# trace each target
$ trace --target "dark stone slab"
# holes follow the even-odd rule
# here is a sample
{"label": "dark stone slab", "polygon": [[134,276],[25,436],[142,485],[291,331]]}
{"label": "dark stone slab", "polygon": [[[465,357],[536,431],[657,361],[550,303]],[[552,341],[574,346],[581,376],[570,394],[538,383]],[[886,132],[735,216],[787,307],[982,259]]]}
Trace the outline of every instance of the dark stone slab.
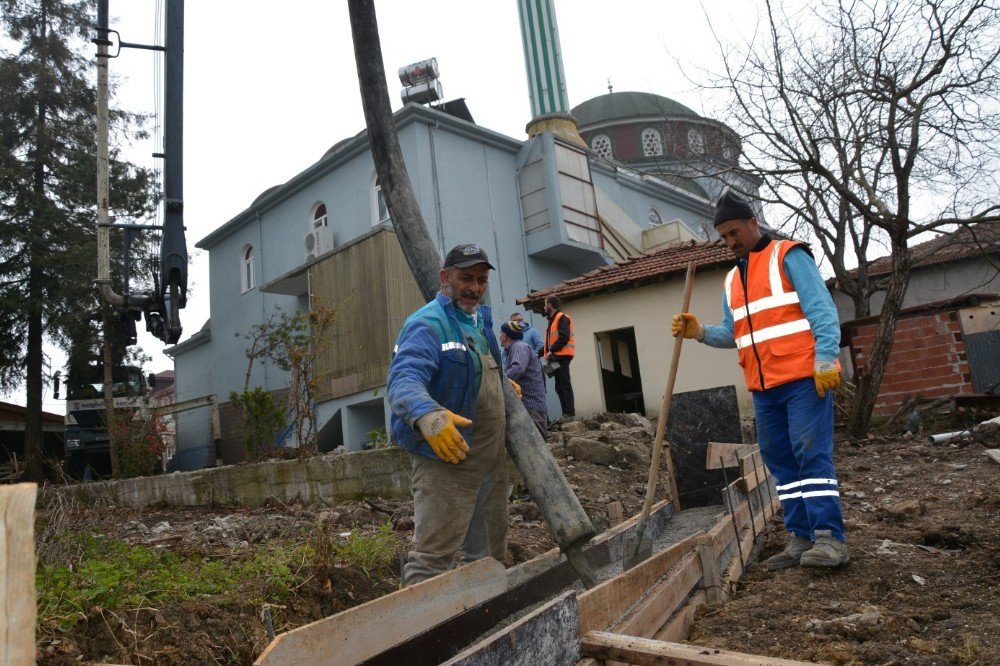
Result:
{"label": "dark stone slab", "polygon": [[[719,503],[721,492],[725,484],[722,470],[705,470],[708,441],[742,443],[741,426],[735,386],[727,386],[675,394],[672,402],[667,429],[667,435],[677,476],[681,508],[707,506]],[[739,473],[733,467],[733,479]]]}

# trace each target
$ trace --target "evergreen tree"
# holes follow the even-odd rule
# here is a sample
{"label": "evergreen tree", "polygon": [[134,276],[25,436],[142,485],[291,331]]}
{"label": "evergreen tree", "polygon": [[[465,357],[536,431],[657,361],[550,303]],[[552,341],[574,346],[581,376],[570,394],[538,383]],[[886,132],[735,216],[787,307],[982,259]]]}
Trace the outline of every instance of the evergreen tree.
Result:
{"label": "evergreen tree", "polygon": [[[96,9],[90,0],[0,0],[0,24],[13,47],[0,52],[0,175],[0,326],[7,334],[0,339],[0,391],[7,392],[23,384],[27,390],[26,449],[28,478],[41,479],[43,340],[47,339],[63,348],[94,346],[92,327],[80,325],[80,321],[99,310],[96,280],[96,90],[92,82],[96,59],[91,40]],[[120,146],[111,149],[110,200],[111,214],[130,219],[151,213],[157,202],[155,173],[119,159]],[[113,136],[120,141],[141,136],[141,117],[121,112],[112,113]]]}

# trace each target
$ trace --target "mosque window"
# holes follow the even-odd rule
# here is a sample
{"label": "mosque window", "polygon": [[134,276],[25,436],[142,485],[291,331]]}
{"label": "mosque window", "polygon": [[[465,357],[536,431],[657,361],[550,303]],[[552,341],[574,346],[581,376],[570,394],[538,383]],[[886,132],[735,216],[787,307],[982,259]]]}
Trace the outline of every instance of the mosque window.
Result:
{"label": "mosque window", "polygon": [[736,156],[736,150],[734,146],[728,143],[723,149],[723,156],[725,160],[729,161],[733,161]]}
{"label": "mosque window", "polygon": [[328,226],[328,221],[327,208],[325,203],[319,202],[314,206],[312,214],[312,228],[315,229]]}
{"label": "mosque window", "polygon": [[608,159],[612,159],[612,147],[610,138],[606,135],[601,134],[593,137],[591,141],[591,149],[601,157]]}
{"label": "mosque window", "polygon": [[692,128],[688,130],[687,139],[688,149],[693,153],[700,155],[704,154],[705,150],[705,137],[699,128]]}
{"label": "mosque window", "polygon": [[385,195],[377,176],[374,180],[372,192],[373,192],[372,211],[373,211],[372,226],[376,226],[380,224],[391,223],[391,217],[389,213]]}
{"label": "mosque window", "polygon": [[642,131],[641,140],[643,151],[643,155],[647,157],[655,157],[663,155],[663,143],[661,134],[658,130],[651,128],[647,128]]}
{"label": "mosque window", "polygon": [[651,207],[649,211],[648,221],[651,227],[660,226],[664,223],[659,213],[655,207]]}

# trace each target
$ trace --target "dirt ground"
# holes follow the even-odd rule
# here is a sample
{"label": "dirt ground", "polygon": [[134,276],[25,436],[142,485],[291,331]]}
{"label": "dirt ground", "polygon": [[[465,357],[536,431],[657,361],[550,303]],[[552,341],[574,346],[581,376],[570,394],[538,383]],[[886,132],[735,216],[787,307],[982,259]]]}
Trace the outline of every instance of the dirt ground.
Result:
{"label": "dirt ground", "polygon": [[[1000,622],[997,611],[1000,570],[1000,466],[983,455],[983,449],[1000,446],[996,436],[934,447],[920,439],[878,437],[838,444],[837,459],[853,561],[841,571],[821,572],[794,569],[774,574],[752,566],[731,603],[701,612],[691,642],[759,654],[843,664],[1000,664]],[[399,584],[399,566],[413,530],[411,502],[372,498],[329,506],[274,505],[257,509],[229,508],[127,510],[112,506],[78,507],[56,504],[39,511],[36,531],[40,561],[80,566],[82,555],[52,536],[58,533],[92,533],[115,542],[227,565],[243,562],[277,544],[309,545],[308,554],[289,568],[287,597],[269,599],[263,570],[260,585],[244,581],[235,593],[201,596],[183,601],[87,607],[71,628],[51,622],[39,626],[38,658],[47,665],[85,662],[179,664],[251,663],[269,642],[262,610],[268,604],[274,631],[280,633],[396,590]],[[639,512],[647,471],[643,465],[623,460],[607,466],[575,459],[549,434],[557,460],[599,531],[607,528],[607,503],[621,500],[626,517]],[[515,494],[511,501],[507,567],[525,561],[554,547],[537,507],[526,496]],[[375,535],[380,529],[391,531],[389,564],[361,566],[330,552],[330,543],[342,543],[351,535]],[[762,539],[761,559],[780,550],[784,537],[778,517]]]}
{"label": "dirt ground", "polygon": [[[704,608],[691,633],[690,643],[769,656],[858,665],[1000,664],[1000,465],[984,456],[984,449],[1000,447],[1000,428],[950,444],[931,445],[923,438],[897,436],[838,442],[836,454],[851,562],[840,570],[818,571],[799,567],[772,573],[757,565],[744,576],[735,599],[721,607]],[[760,560],[780,551],[786,539],[779,517],[765,535]]]}

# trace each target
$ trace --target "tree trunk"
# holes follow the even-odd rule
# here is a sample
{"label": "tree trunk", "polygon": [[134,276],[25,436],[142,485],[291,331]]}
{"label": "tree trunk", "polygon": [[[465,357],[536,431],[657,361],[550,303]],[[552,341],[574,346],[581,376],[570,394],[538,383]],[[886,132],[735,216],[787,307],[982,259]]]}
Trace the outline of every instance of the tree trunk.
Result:
{"label": "tree trunk", "polygon": [[[43,393],[43,321],[42,308],[44,294],[39,281],[43,278],[43,270],[40,266],[40,256],[45,250],[40,240],[44,223],[43,212],[46,208],[45,177],[47,107],[47,92],[44,77],[39,83],[39,94],[35,120],[35,150],[32,167],[32,193],[34,198],[31,217],[28,224],[28,325],[25,366],[26,376],[25,451],[27,476],[29,480],[41,483],[43,479],[42,453],[43,449],[42,409]],[[47,34],[47,6],[43,0],[41,8],[40,34],[34,37],[38,40],[40,51],[40,60],[45,61],[44,51]]]}
{"label": "tree trunk", "polygon": [[441,262],[416,201],[398,141],[387,88],[374,4],[371,0],[349,0],[348,4],[362,101],[369,139],[379,181],[393,224],[409,266],[426,301],[433,300],[440,286],[439,273]]}
{"label": "tree trunk", "polygon": [[863,373],[859,373],[857,390],[848,420],[849,434],[854,437],[865,437],[871,424],[873,411],[884,373],[888,363],[898,317],[908,285],[910,272],[910,259],[906,239],[893,240],[891,251],[893,259],[892,272],[889,285],[880,315],[880,322],[869,357],[865,364]]}

